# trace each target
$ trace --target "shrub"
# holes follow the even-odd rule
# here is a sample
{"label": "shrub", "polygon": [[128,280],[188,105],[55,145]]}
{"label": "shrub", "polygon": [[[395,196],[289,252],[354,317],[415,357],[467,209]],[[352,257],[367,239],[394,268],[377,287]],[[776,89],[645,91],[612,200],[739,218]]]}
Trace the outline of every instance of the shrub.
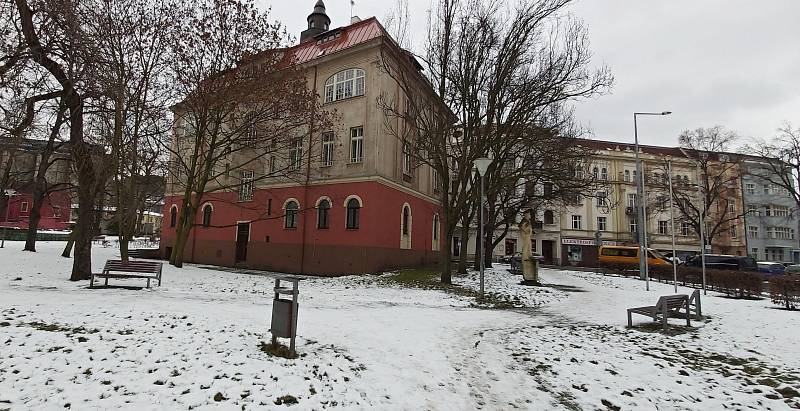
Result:
{"label": "shrub", "polygon": [[796,276],[786,275],[770,277],[769,280],[769,284],[770,298],[774,304],[781,305],[788,309],[797,309],[800,304],[800,279]]}

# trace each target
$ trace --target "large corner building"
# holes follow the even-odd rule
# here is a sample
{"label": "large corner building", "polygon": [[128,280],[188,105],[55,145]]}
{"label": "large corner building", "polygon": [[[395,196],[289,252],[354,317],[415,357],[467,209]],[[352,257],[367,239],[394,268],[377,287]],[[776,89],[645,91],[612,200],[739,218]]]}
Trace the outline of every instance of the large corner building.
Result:
{"label": "large corner building", "polygon": [[[300,43],[286,50],[305,70],[310,87],[314,87],[324,109],[337,111],[337,125],[327,130],[312,129],[304,141],[314,140],[309,157],[311,161],[309,183],[290,183],[257,178],[264,170],[255,169],[245,171],[256,184],[242,196],[242,190],[229,190],[205,195],[184,252],[185,261],[199,263],[318,275],[334,275],[363,273],[435,263],[442,246],[439,197],[435,174],[426,166],[413,166],[409,156],[404,154],[401,140],[386,130],[386,117],[377,102],[381,94],[399,97],[400,87],[382,68],[384,56],[391,56],[401,69],[418,70],[419,65],[395,43],[376,19],[352,20],[348,26],[332,29],[324,3],[319,0],[308,18],[308,28],[302,32]],[[176,220],[182,201],[181,192],[168,184],[163,219],[162,255],[167,258],[175,241]],[[431,88],[426,82],[420,80],[420,87]]]}

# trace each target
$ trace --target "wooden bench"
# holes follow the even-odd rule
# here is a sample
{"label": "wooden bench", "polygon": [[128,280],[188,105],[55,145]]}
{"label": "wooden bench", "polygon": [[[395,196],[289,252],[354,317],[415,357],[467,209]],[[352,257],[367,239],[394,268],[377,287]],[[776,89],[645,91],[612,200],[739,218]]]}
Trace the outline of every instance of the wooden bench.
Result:
{"label": "wooden bench", "polygon": [[689,311],[693,313],[696,319],[702,320],[702,314],[700,296],[700,290],[695,290],[689,298],[688,303]]}
{"label": "wooden bench", "polygon": [[105,265],[102,273],[92,273],[89,287],[93,287],[95,277],[101,278],[105,278],[105,285],[108,286],[108,278],[140,278],[147,279],[147,288],[150,288],[150,279],[158,280],[158,286],[161,286],[162,266],[162,262],[148,261],[132,261],[124,262],[120,260],[108,260]]}
{"label": "wooden bench", "polygon": [[661,296],[655,306],[647,306],[627,309],[628,322],[628,326],[632,327],[632,314],[638,314],[650,317],[655,321],[662,321],[663,329],[666,332],[668,325],[667,319],[672,315],[680,313],[681,309],[685,310],[687,326],[691,326],[690,319],[689,297],[684,294]]}

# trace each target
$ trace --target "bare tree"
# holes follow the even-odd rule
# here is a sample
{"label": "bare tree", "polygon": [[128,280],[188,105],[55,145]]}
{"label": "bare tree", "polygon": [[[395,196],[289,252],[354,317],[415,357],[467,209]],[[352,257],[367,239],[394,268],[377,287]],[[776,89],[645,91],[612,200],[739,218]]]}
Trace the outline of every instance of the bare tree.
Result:
{"label": "bare tree", "polygon": [[177,235],[170,260],[175,266],[182,266],[184,248],[203,200],[208,193],[239,191],[240,199],[250,200],[255,182],[270,179],[309,179],[313,130],[327,127],[327,114],[320,108],[316,93],[307,83],[304,69],[297,65],[292,54],[279,46],[285,35],[280,25],[269,21],[267,13],[259,12],[251,1],[205,0],[187,11],[188,15],[173,40],[176,45],[172,72],[182,101],[174,107],[175,131],[171,144],[163,146],[170,152],[171,191],[182,193],[182,202],[176,227]]}
{"label": "bare tree", "polygon": [[691,184],[684,178],[677,180],[673,188],[674,205],[682,222],[687,223],[698,236],[701,232],[701,215],[705,217],[706,229],[705,235],[707,244],[712,244],[715,239],[724,233],[729,233],[731,225],[744,216],[747,210],[738,206],[737,199],[741,198],[738,180],[741,176],[741,157],[729,151],[738,138],[737,134],[720,126],[707,127],[684,131],[678,138],[685,155],[696,162],[699,182]]}

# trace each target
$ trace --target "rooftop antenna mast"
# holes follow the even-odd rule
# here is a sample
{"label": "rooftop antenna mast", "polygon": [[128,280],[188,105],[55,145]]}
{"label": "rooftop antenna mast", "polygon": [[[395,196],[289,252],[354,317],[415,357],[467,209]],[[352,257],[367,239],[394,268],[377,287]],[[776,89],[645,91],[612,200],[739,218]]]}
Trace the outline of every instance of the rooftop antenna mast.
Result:
{"label": "rooftop antenna mast", "polygon": [[354,15],[354,10],[355,0],[350,0],[351,10],[351,21]]}

